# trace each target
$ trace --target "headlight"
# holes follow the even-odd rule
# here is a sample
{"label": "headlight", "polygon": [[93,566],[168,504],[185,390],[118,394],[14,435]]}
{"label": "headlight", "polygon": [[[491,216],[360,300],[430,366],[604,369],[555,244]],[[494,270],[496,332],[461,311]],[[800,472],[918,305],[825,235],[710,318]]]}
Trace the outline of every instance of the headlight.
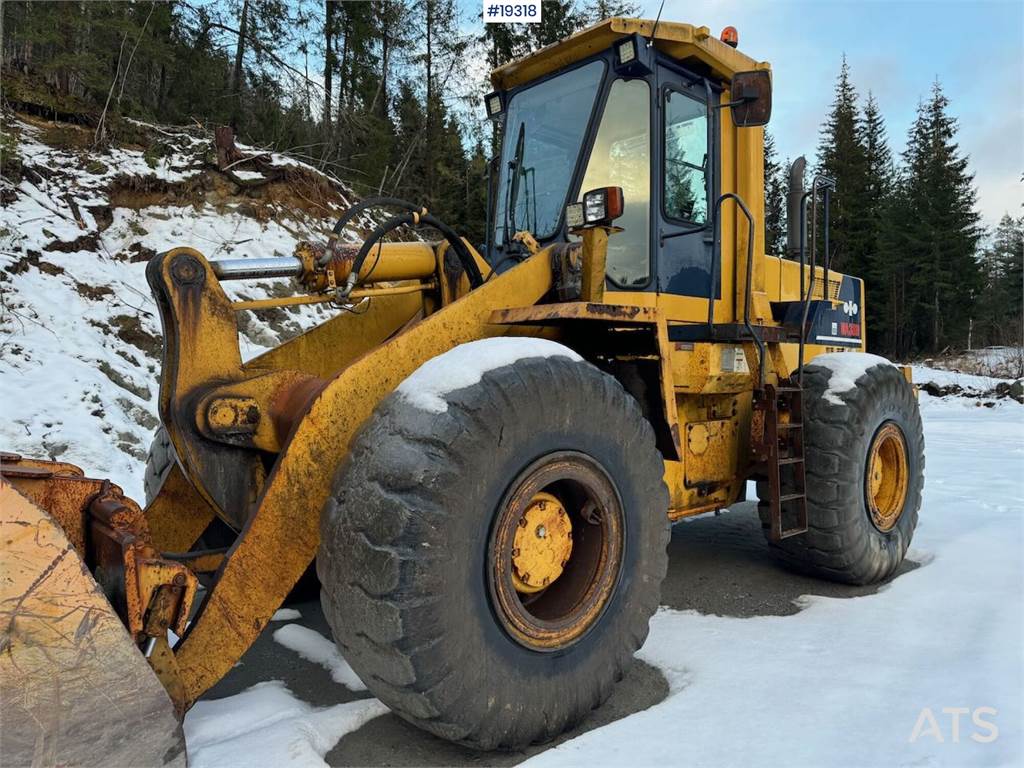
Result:
{"label": "headlight", "polygon": [[603,190],[598,190],[586,194],[584,198],[584,215],[587,222],[596,222],[606,218],[606,199]]}
{"label": "headlight", "polygon": [[584,194],[583,201],[571,204],[566,207],[566,224],[570,230],[599,225],[607,225],[622,215],[624,208],[623,192],[621,187],[605,187],[592,190]]}

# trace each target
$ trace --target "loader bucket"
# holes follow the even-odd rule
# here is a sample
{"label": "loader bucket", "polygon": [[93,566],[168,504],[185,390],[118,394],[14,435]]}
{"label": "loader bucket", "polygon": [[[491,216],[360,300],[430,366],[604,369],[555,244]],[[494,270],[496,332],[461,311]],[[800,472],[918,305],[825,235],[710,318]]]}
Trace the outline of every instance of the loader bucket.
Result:
{"label": "loader bucket", "polygon": [[18,492],[11,484],[0,478],[0,540],[3,546],[0,567],[0,750],[3,766],[82,765],[129,766],[186,766],[186,754],[182,729],[170,697],[62,528],[52,517]]}

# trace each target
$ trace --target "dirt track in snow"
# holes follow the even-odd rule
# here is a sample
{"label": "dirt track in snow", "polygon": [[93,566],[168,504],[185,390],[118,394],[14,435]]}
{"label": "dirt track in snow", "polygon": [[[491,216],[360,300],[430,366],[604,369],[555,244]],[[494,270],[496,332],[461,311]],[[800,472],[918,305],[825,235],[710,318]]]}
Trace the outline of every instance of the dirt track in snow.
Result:
{"label": "dirt track in snow", "polygon": [[[747,502],[717,516],[709,515],[675,525],[672,535],[669,570],[662,592],[662,604],[677,609],[727,616],[790,615],[800,611],[793,601],[803,594],[850,597],[873,593],[878,587],[852,587],[819,581],[786,571],[774,562],[763,539],[754,504]],[[546,748],[538,746],[519,753],[482,753],[456,746],[420,731],[392,713],[377,718],[342,739],[325,758],[331,766],[513,765]],[[329,673],[320,665],[307,661],[274,641],[270,635],[282,624],[274,622],[244,657],[239,665],[206,696],[211,699],[236,694],[263,680],[282,680],[298,698],[319,707],[363,697],[331,681]],[[559,742],[658,703],[666,696],[669,688],[658,670],[637,660],[604,706],[593,713],[577,730],[564,734]],[[298,623],[331,636],[316,598],[291,605],[303,614]],[[906,561],[895,578],[917,566]]]}

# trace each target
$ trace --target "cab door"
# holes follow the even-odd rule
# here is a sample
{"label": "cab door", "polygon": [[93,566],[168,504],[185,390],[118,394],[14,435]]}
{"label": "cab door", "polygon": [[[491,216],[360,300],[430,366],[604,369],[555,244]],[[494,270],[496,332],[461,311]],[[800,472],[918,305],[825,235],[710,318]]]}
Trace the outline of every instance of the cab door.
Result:
{"label": "cab door", "polygon": [[652,84],[645,79],[616,77],[609,85],[601,117],[594,137],[581,183],[576,188],[576,199],[580,200],[586,191],[605,186],[618,186],[622,188],[625,202],[624,214],[614,223],[623,230],[608,240],[606,276],[609,290],[654,291],[651,244],[653,219],[652,214]]}
{"label": "cab door", "polygon": [[683,296],[707,297],[712,289],[716,298],[721,296],[720,277],[710,286],[712,250],[717,247],[711,220],[712,210],[717,191],[718,157],[716,137],[718,110],[709,110],[709,99],[715,99],[718,93],[707,80],[661,63],[657,70],[658,98],[656,146],[659,164],[654,175],[654,198],[658,201],[654,242],[658,264],[658,291]]}

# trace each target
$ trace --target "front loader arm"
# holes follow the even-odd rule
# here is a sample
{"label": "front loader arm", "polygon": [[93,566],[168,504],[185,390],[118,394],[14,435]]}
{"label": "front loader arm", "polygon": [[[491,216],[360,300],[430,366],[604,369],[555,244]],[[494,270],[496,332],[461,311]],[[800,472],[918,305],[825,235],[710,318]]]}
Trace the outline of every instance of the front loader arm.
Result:
{"label": "front loader arm", "polygon": [[328,500],[335,469],[344,458],[351,439],[383,398],[423,363],[459,344],[480,338],[508,333],[510,328],[489,323],[492,310],[534,304],[552,288],[550,254],[546,249],[509,271],[499,275],[356,360],[324,385],[291,435],[270,474],[254,510],[219,572],[217,581],[175,653],[189,703],[193,701],[226,674],[256,638],[314,557],[319,541],[320,512]]}

